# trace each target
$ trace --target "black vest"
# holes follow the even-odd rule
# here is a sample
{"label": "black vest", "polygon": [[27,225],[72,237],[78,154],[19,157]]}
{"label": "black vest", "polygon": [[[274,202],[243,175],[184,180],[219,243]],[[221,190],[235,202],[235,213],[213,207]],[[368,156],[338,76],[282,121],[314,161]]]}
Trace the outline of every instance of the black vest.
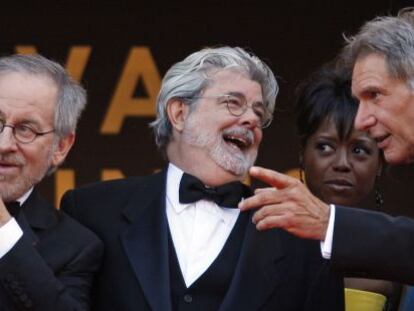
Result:
{"label": "black vest", "polygon": [[239,257],[243,241],[249,213],[245,212],[240,214],[227,240],[218,256],[203,274],[187,289],[181,271],[171,237],[169,234],[169,255],[170,281],[172,308],[175,311],[184,311],[189,310],[196,311],[218,310],[224,298],[231,283]]}

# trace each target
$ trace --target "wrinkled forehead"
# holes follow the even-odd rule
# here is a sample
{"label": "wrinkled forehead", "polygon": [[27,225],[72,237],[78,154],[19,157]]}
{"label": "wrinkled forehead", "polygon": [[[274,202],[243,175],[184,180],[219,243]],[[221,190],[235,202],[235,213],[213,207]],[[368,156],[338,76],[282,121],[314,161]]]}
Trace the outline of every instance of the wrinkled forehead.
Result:
{"label": "wrinkled forehead", "polygon": [[[381,52],[377,51],[368,50],[364,50],[358,53],[353,64],[352,69],[352,81],[354,84],[354,78],[355,68],[359,66],[360,64],[364,64],[365,69],[378,71],[379,67],[382,71],[382,74],[386,77],[403,81],[409,83],[409,77],[407,76],[407,72],[408,68],[403,69],[401,66],[402,64],[402,60],[385,54]],[[375,61],[380,62],[380,66],[374,63]]]}
{"label": "wrinkled forehead", "polygon": [[0,71],[0,97],[20,97],[24,98],[39,94],[40,96],[53,94],[57,94],[58,89],[56,83],[52,78],[45,74],[32,73],[16,71]]}
{"label": "wrinkled forehead", "polygon": [[214,89],[218,91],[223,92],[222,94],[240,93],[246,96],[250,93],[255,95],[256,97],[260,97],[260,101],[264,100],[263,99],[263,92],[262,87],[259,82],[252,79],[251,78],[246,71],[241,68],[237,67],[232,68],[219,69],[215,69],[211,70],[206,74],[207,82],[205,87],[203,88],[202,93],[206,93],[209,89]]}
{"label": "wrinkled forehead", "polygon": [[4,115],[29,114],[43,116],[47,119],[53,117],[57,98],[57,88],[55,84],[51,79],[43,75],[27,74],[16,72],[11,73],[4,73],[0,74],[0,109]]}

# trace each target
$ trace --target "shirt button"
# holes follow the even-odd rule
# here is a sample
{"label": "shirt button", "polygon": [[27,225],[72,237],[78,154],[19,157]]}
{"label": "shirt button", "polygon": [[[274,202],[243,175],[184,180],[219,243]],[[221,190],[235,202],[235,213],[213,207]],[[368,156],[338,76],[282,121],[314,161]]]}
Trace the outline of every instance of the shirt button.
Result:
{"label": "shirt button", "polygon": [[187,294],[185,295],[184,296],[184,301],[187,303],[191,303],[193,299],[191,295]]}

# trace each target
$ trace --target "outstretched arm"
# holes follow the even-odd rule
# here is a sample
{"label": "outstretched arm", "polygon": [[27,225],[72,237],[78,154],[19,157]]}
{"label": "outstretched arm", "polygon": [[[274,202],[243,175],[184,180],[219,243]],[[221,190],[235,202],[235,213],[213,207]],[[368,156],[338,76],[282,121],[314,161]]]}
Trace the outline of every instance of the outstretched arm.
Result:
{"label": "outstretched arm", "polygon": [[[406,217],[392,217],[383,213],[375,212],[362,209],[336,206],[332,250],[331,264],[345,272],[362,277],[378,278],[412,284],[414,283],[414,220]],[[282,228],[299,237],[321,240],[325,239],[330,213],[330,207],[311,194],[309,190],[297,179],[266,169],[258,167],[253,167],[250,172],[252,176],[273,187],[257,190],[255,195],[241,202],[239,206],[242,210],[258,208],[253,219],[259,231],[271,228]]]}
{"label": "outstretched arm", "polygon": [[330,212],[330,207],[312,194],[305,185],[295,178],[267,169],[259,167],[253,167],[249,170],[251,176],[264,182],[271,186],[271,188],[259,189],[255,191],[255,195],[242,201],[238,206],[242,211],[250,209],[258,209],[254,215],[253,220],[258,230],[263,230],[273,228],[282,228],[299,237],[320,240],[324,240],[328,224]]}

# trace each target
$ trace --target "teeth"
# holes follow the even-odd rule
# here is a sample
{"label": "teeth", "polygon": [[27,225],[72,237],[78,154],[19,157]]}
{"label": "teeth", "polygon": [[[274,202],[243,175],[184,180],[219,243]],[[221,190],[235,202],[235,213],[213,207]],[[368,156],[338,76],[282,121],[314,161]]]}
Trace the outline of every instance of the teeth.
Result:
{"label": "teeth", "polygon": [[244,144],[245,146],[246,142],[246,141],[238,137],[230,136],[229,139],[235,140],[240,142]]}
{"label": "teeth", "polygon": [[234,144],[241,149],[244,148],[246,148],[248,144],[248,142],[240,137],[233,136],[229,135],[226,135],[225,138],[227,140]]}

